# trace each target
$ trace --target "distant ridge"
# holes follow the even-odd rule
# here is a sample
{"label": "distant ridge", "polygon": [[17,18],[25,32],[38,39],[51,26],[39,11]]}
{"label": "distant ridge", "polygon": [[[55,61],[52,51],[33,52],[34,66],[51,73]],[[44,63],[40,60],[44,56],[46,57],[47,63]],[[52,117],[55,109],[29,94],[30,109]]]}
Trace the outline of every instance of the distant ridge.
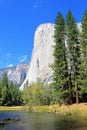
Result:
{"label": "distant ridge", "polygon": [[5,73],[6,73],[9,80],[12,81],[13,81],[13,83],[21,85],[25,79],[27,74],[27,72],[29,68],[29,64],[30,63],[24,62],[17,65],[18,66],[9,67],[1,69],[0,70],[0,80],[1,80],[4,74]]}

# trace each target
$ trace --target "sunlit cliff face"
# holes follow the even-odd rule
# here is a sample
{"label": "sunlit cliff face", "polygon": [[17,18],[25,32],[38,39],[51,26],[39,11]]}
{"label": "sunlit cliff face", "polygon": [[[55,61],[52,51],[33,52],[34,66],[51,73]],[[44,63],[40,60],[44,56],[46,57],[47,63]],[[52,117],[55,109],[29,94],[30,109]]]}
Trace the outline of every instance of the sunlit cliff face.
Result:
{"label": "sunlit cliff face", "polygon": [[[33,48],[31,60],[30,65],[27,76],[25,80],[21,86],[20,89],[23,89],[24,84],[28,81],[29,84],[33,83],[31,82],[36,82],[38,78],[39,79],[40,79],[45,82],[50,83],[52,79],[52,68],[49,66],[52,65],[53,61],[53,45],[55,44],[54,41],[54,24],[48,23],[46,24],[42,24],[36,29],[34,39],[34,48]],[[81,30],[81,25],[79,22],[78,27],[78,29]]]}

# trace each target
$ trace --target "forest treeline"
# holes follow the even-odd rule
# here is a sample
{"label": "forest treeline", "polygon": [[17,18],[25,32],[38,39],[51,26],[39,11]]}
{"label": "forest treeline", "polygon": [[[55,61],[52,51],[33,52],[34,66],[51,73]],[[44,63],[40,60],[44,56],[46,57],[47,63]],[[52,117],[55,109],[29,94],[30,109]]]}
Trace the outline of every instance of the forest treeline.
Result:
{"label": "forest treeline", "polygon": [[54,60],[53,68],[54,72],[53,74],[54,88],[56,92],[57,90],[57,97],[58,102],[63,103],[69,103],[69,104],[82,102],[86,102],[87,100],[87,9],[84,13],[81,24],[81,28],[78,28],[78,26],[74,17],[71,11],[69,10],[66,17],[66,21],[60,11],[56,18],[55,23],[54,40],[55,38],[54,53],[53,52]]}
{"label": "forest treeline", "polygon": [[6,72],[3,76],[2,80],[0,82],[0,106],[15,106],[22,105],[23,101],[22,96],[22,92],[20,92],[18,86],[11,81],[8,80]]}
{"label": "forest treeline", "polygon": [[58,13],[55,20],[54,31],[54,39],[55,45],[53,46],[54,52],[53,50],[54,62],[51,66],[53,70],[53,76],[52,83],[49,85],[47,85],[43,83],[37,81],[37,83],[32,84],[30,87],[26,84],[24,88],[24,101],[26,104],[41,105],[58,104],[56,103],[63,104],[70,104],[82,102],[87,102],[87,10],[84,11],[84,14],[82,18],[81,24],[81,28],[79,28],[75,19],[71,11],[69,10],[65,20],[61,12],[58,12]]}
{"label": "forest treeline", "polygon": [[52,81],[49,85],[45,83],[43,83],[39,78],[36,83],[32,83],[31,85],[28,84],[28,80],[24,86],[23,92],[20,92],[16,86],[11,82],[8,84],[6,79],[5,78],[7,77],[3,77],[2,81],[0,84],[0,105],[18,105],[22,104],[33,105],[41,105],[60,104],[70,104],[83,102],[87,102],[87,10],[84,11],[84,14],[82,18],[81,25],[81,29],[79,29],[76,21],[71,11],[69,10],[65,20],[61,12],[58,12],[58,13],[55,20],[54,31],[54,40],[55,44],[53,47],[53,53],[54,61],[51,67],[53,71],[53,76]]}

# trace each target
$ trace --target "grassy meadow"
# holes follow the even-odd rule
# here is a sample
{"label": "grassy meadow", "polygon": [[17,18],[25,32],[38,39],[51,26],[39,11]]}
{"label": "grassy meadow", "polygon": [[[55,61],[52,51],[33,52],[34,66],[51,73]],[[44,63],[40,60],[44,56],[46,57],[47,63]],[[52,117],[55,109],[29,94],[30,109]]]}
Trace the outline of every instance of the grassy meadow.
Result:
{"label": "grassy meadow", "polygon": [[0,106],[0,111],[23,111],[38,112],[43,112],[54,113],[59,114],[74,115],[87,115],[87,103],[82,103],[78,104],[68,105],[63,105],[59,106],[61,105],[57,105],[43,106],[14,106],[10,107],[4,106]]}

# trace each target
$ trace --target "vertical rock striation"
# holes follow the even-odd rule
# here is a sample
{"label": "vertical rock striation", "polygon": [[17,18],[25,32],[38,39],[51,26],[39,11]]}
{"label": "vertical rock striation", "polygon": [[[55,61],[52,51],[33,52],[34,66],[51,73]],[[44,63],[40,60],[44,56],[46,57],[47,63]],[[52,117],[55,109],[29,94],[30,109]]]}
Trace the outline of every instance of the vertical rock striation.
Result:
{"label": "vertical rock striation", "polygon": [[29,63],[22,63],[20,64],[15,67],[11,67],[3,69],[0,69],[0,82],[2,79],[4,74],[6,73],[9,80],[12,81],[13,81],[13,83],[21,85],[25,79],[26,78],[27,72],[29,68]]}
{"label": "vertical rock striation", "polygon": [[21,89],[23,89],[23,87],[27,80],[28,80],[28,83],[31,84],[32,82],[36,82],[38,78],[39,79],[40,79],[45,82],[49,83],[51,81],[52,75],[52,70],[50,66],[52,64],[53,60],[53,55],[52,57],[53,50],[54,40],[53,36],[54,34],[54,24],[47,23],[49,24],[41,24],[36,30],[34,40],[34,46],[32,54],[31,63],[30,61],[30,66],[27,77],[26,78],[24,82],[20,88]]}
{"label": "vertical rock striation", "polygon": [[[54,41],[54,37],[53,39],[54,33],[54,24],[48,23],[49,24],[45,23],[47,24],[42,24],[36,29],[35,33],[34,42],[34,46],[32,54],[32,56],[31,60],[30,65],[27,76],[25,80],[21,86],[20,89],[23,89],[25,82],[26,84],[27,80],[30,85],[32,82],[36,82],[38,78],[39,79],[40,79],[45,82],[50,83],[52,78],[52,70],[50,66],[53,62],[53,45],[55,44]],[[81,23],[79,23],[77,27],[79,28],[77,29],[81,31]]]}

